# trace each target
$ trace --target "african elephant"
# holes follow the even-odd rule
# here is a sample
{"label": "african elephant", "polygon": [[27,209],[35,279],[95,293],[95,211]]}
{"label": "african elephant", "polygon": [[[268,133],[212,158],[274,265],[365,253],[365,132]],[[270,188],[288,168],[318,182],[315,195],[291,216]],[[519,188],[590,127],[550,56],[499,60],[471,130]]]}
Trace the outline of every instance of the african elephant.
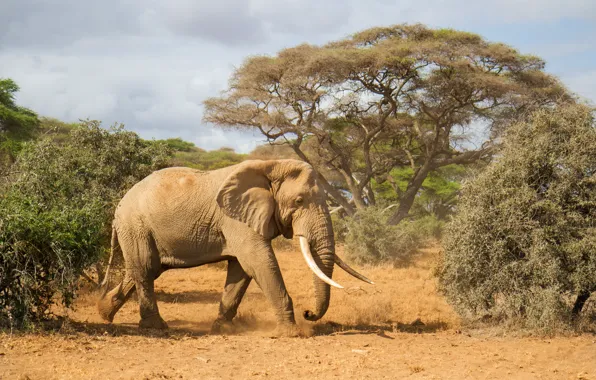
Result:
{"label": "african elephant", "polygon": [[[112,251],[103,284],[104,290],[98,302],[98,309],[102,318],[111,322],[117,312],[136,288],[140,309],[140,328],[168,328],[159,313],[154,292],[154,280],[167,269],[192,267],[228,260],[227,277],[214,329],[231,326],[242,298],[251,280],[255,279],[273,308],[277,318],[277,334],[295,336],[300,332],[296,327],[292,301],[287,292],[271,243],[272,239],[280,235],[289,238],[298,235],[303,256],[314,275],[316,305],[314,311],[304,311],[304,318],[311,321],[319,320],[327,311],[330,298],[330,285],[342,288],[331,279],[334,263],[358,279],[373,283],[346,264],[335,254],[334,236],[324,193],[317,183],[316,176],[311,166],[299,160],[250,160],[236,165],[208,172],[179,167],[163,169],[153,173],[135,185],[122,199],[116,209],[112,230]],[[114,253],[119,247],[122,253],[125,265],[123,280],[109,292],[107,286]]]}

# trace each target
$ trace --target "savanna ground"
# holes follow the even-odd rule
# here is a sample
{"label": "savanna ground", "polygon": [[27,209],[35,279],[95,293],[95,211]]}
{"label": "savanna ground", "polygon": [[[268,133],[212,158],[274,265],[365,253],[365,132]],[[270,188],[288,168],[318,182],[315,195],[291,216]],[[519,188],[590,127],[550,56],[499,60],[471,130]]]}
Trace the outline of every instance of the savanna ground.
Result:
{"label": "savanna ground", "polygon": [[[217,379],[221,378],[280,379],[308,378],[317,379],[401,379],[596,379],[596,337],[592,335],[549,338],[514,336],[488,329],[460,331],[460,320],[437,292],[432,272],[439,249],[423,249],[408,268],[386,266],[358,268],[377,283],[373,286],[357,281],[338,269],[333,276],[347,289],[332,291],[331,308],[323,320],[315,324],[300,320],[299,324],[310,338],[270,338],[275,325],[271,310],[259,288],[252,283],[241,305],[237,323],[240,331],[232,335],[209,335],[210,326],[216,316],[225,274],[220,265],[166,272],[156,283],[161,314],[171,327],[167,332],[144,331],[137,328],[138,306],[132,298],[117,315],[113,325],[102,323],[95,310],[93,293],[78,299],[76,310],[68,312],[71,320],[53,333],[0,334],[0,379]],[[302,310],[312,307],[313,296],[311,275],[298,250],[284,249],[277,254],[288,290],[294,301],[298,320]]]}

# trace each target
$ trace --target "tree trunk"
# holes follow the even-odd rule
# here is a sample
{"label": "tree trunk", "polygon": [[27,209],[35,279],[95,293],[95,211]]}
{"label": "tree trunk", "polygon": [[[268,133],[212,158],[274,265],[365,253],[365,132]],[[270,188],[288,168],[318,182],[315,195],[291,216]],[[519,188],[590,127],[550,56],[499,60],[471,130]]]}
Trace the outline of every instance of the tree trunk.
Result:
{"label": "tree trunk", "polygon": [[102,284],[101,283],[104,278],[105,274],[103,270],[102,264],[98,262],[98,263],[95,264],[95,269],[97,273],[98,279],[98,284]]}
{"label": "tree trunk", "polygon": [[375,206],[376,204],[376,200],[374,192],[370,183],[371,182],[369,182],[366,187],[366,189],[367,197],[371,206]]}
{"label": "tree trunk", "polygon": [[400,200],[398,208],[390,217],[387,222],[390,225],[398,225],[403,219],[407,217],[410,210],[415,200],[416,196],[424,181],[427,177],[431,170],[431,165],[427,162],[415,172]]}
{"label": "tree trunk", "polygon": [[358,210],[362,210],[366,208],[367,206],[363,199],[363,196],[357,184],[353,183],[354,184],[348,184],[348,186],[351,192],[352,192],[352,196],[354,200],[355,205]]}
{"label": "tree trunk", "polygon": [[573,317],[577,317],[583,308],[586,302],[590,296],[590,292],[584,290],[579,293],[575,302],[574,306],[572,310]]}
{"label": "tree trunk", "polygon": [[327,181],[320,173],[317,173],[319,178],[319,183],[323,188],[328,195],[332,198],[341,206],[348,216],[353,216],[355,212],[354,208],[344,196],[335,188],[330,184]]}
{"label": "tree trunk", "polygon": [[355,212],[354,208],[336,188],[334,188],[309,160],[299,147],[293,144],[290,144],[294,151],[299,157],[301,159],[312,166],[319,179],[319,183],[323,188],[327,194],[335,200],[344,210],[348,216],[352,216]]}

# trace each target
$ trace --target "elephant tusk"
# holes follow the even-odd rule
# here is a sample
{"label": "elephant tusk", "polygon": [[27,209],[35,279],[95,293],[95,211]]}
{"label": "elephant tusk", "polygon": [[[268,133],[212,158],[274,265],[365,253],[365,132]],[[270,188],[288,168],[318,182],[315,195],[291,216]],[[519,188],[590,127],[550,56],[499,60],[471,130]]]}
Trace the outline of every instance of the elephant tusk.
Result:
{"label": "elephant tusk", "polygon": [[375,283],[363,275],[357,272],[352,268],[346,264],[343,260],[336,255],[335,256],[335,262],[338,266],[351,275],[360,280],[366,282],[370,284],[374,284]]}
{"label": "elephant tusk", "polygon": [[303,254],[305,260],[307,264],[314,273],[318,277],[323,281],[328,284],[338,288],[342,289],[343,287],[325,275],[317,265],[314,260],[314,259],[310,250],[309,244],[306,238],[301,235],[299,238],[301,250]]}

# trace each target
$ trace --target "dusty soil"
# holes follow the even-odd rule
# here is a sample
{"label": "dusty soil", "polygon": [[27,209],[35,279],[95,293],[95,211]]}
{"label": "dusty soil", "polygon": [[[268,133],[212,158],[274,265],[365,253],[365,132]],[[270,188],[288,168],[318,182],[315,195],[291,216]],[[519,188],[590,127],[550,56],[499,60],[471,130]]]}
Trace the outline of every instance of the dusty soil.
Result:
{"label": "dusty soil", "polygon": [[[252,283],[240,309],[237,324],[239,332],[231,335],[209,335],[209,328],[216,314],[225,274],[221,267],[213,266],[167,272],[156,283],[161,314],[171,327],[165,332],[138,330],[138,306],[133,299],[120,311],[112,325],[102,323],[96,313],[92,293],[80,298],[75,311],[67,312],[71,320],[54,333],[26,334],[0,333],[0,379],[192,379],[249,378],[292,379],[297,378],[380,379],[384,378],[441,379],[596,379],[596,335],[586,335],[550,339],[514,337],[487,331],[460,331],[459,319],[436,291],[432,270],[438,249],[427,249],[409,268],[375,267],[358,268],[377,282],[374,286],[361,283],[338,270],[333,277],[347,288],[333,291],[330,309],[325,318],[316,324],[300,321],[300,326],[310,338],[270,338],[274,325],[273,316],[260,290]],[[311,276],[298,252],[283,251],[278,256],[286,283],[298,313],[312,304]]]}

